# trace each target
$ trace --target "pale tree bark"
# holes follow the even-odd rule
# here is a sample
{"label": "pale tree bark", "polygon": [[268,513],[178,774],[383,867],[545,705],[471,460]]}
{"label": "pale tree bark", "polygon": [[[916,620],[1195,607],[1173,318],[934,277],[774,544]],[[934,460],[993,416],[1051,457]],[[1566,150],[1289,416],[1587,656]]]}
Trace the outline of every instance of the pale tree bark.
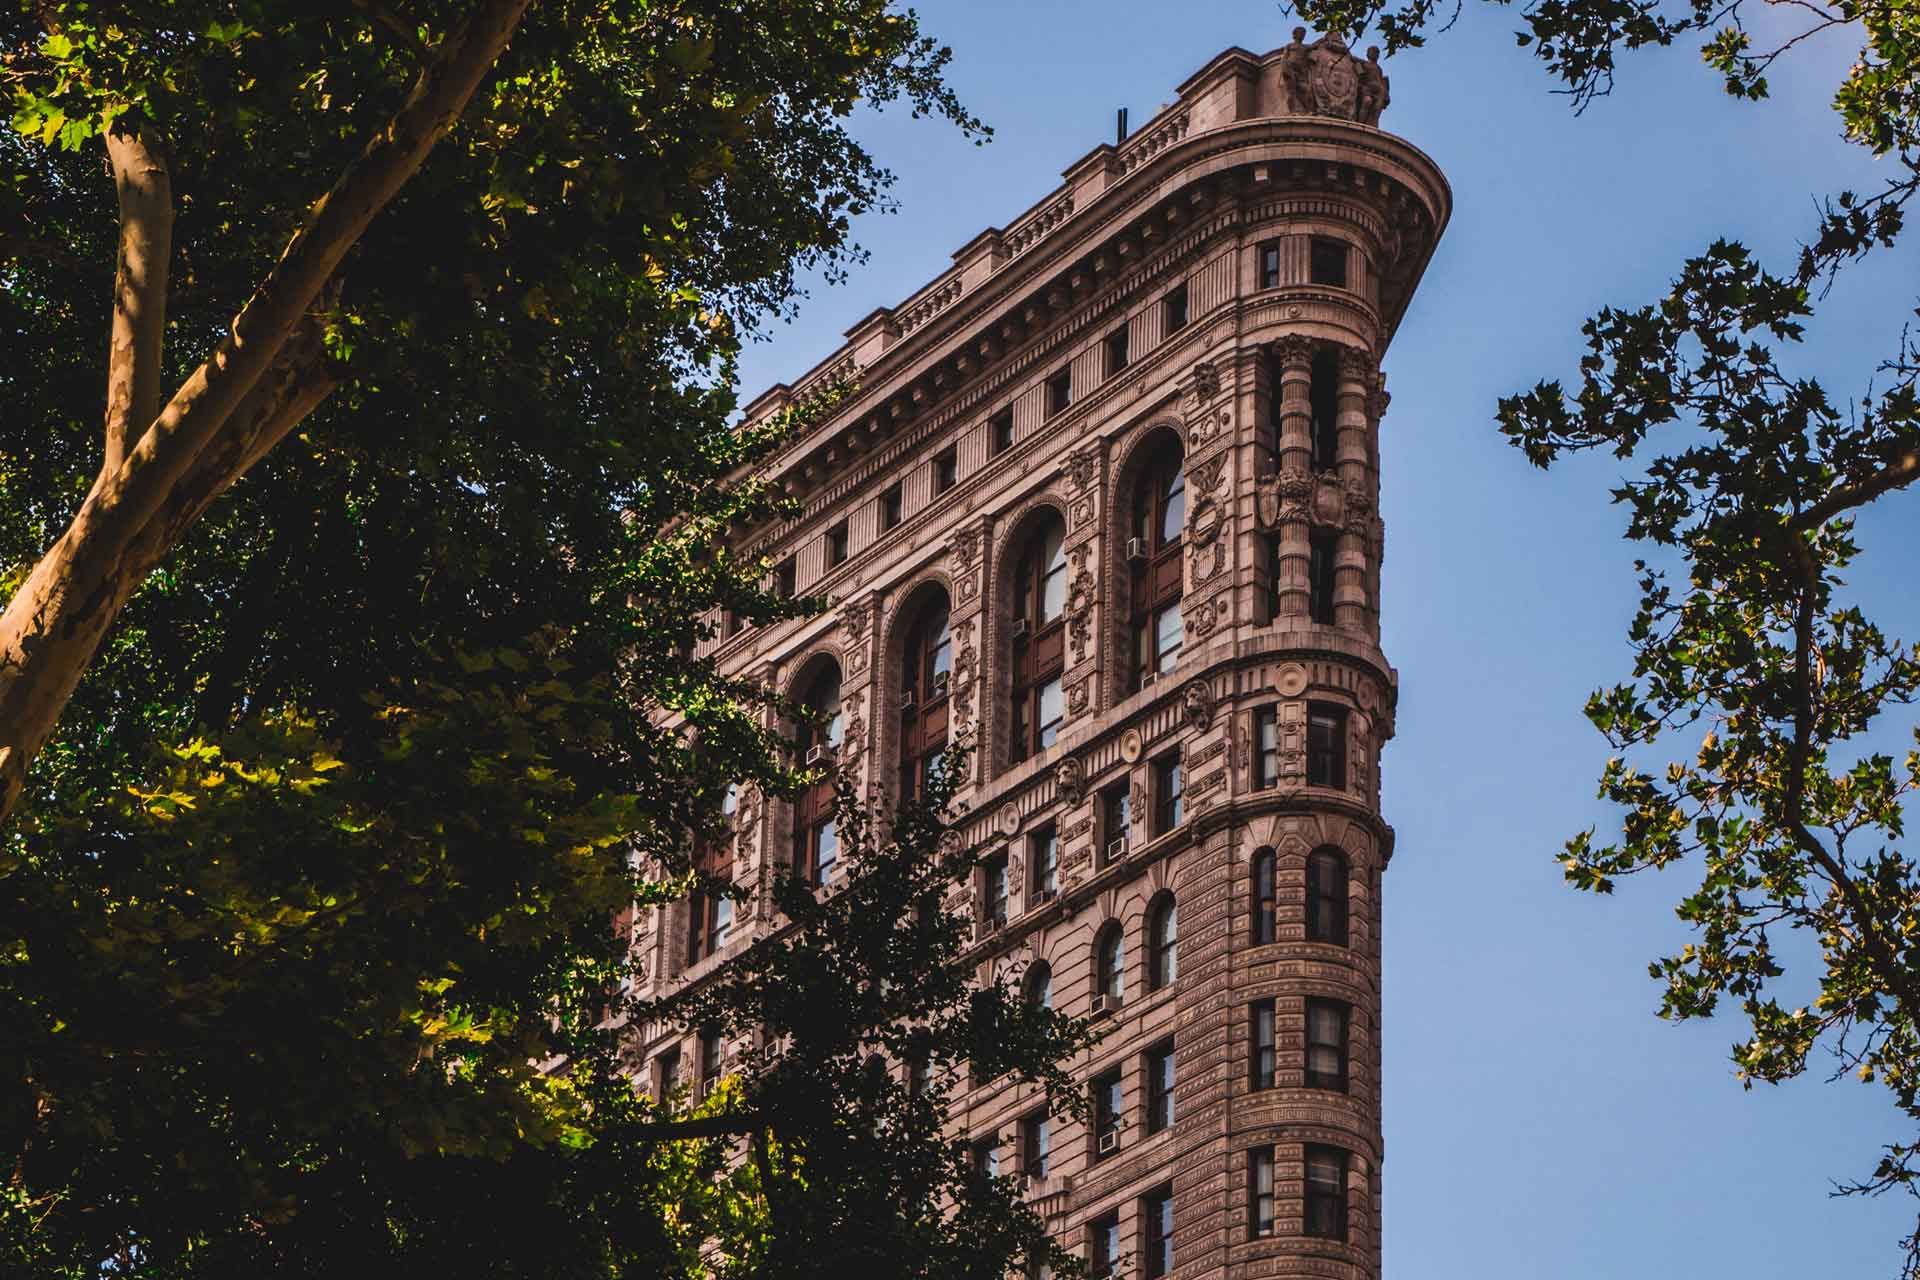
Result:
{"label": "pale tree bark", "polygon": [[122,606],[195,519],[324,399],[334,386],[321,347],[315,306],[348,251],[455,122],[514,32],[531,0],[484,0],[470,17],[434,49],[403,104],[309,213],[303,226],[233,321],[224,340],[163,405],[159,405],[159,332],[164,320],[166,234],[152,207],[168,197],[164,164],[137,139],[119,138],[111,152],[123,213],[109,377],[105,466],[71,524],[35,566],[0,616],[0,826],[18,803],[30,767]]}

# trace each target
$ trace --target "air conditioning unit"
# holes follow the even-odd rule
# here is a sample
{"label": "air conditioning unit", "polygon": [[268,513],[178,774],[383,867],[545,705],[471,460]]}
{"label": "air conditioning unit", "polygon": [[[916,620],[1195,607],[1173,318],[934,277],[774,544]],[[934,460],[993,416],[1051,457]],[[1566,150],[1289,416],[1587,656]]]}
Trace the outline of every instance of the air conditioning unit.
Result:
{"label": "air conditioning unit", "polygon": [[1090,1016],[1096,1017],[1107,1016],[1117,1011],[1122,1003],[1120,997],[1104,994],[1093,996]]}
{"label": "air conditioning unit", "polygon": [[1106,847],[1106,863],[1110,865],[1125,857],[1129,848],[1129,841],[1127,837],[1120,837],[1109,842]]}
{"label": "air conditioning unit", "polygon": [[912,708],[915,704],[915,692],[911,689],[906,689],[901,692],[900,699],[900,706],[902,710],[907,710]]}
{"label": "air conditioning unit", "polygon": [[936,698],[945,696],[948,690],[949,682],[949,672],[939,672],[933,678],[930,697]]}
{"label": "air conditioning unit", "polygon": [[1011,637],[1017,641],[1025,639],[1029,632],[1029,621],[1024,618],[1015,618],[1011,625]]}
{"label": "air conditioning unit", "polygon": [[1119,1149],[1119,1140],[1120,1136],[1118,1130],[1111,1130],[1100,1135],[1098,1141],[1098,1150],[1101,1155],[1111,1154]]}
{"label": "air conditioning unit", "polygon": [[1126,557],[1131,562],[1144,562],[1150,559],[1151,553],[1147,539],[1138,537],[1128,538],[1126,545]]}
{"label": "air conditioning unit", "polygon": [[1142,676],[1140,683],[1141,690],[1144,690],[1153,686],[1157,683],[1159,672],[1149,671]]}
{"label": "air conditioning unit", "polygon": [[816,744],[809,748],[805,755],[805,764],[810,767],[826,765],[832,762],[833,754],[830,746],[823,744]]}

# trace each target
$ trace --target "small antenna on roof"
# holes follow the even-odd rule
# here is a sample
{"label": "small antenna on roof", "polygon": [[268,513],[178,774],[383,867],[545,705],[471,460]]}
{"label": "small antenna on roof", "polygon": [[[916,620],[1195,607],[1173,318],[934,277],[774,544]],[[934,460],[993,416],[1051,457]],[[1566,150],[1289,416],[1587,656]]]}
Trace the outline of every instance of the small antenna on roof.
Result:
{"label": "small antenna on roof", "polygon": [[1120,107],[1117,112],[1116,123],[1116,145],[1124,143],[1128,134],[1128,108]]}

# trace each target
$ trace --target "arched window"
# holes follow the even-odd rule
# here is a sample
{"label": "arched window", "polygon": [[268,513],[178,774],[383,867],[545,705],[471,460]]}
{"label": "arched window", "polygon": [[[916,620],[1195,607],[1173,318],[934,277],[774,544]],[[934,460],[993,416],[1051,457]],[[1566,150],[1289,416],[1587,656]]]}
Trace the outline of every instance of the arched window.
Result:
{"label": "arched window", "polygon": [[1277,934],[1276,855],[1272,849],[1261,849],[1255,853],[1252,866],[1251,923],[1251,941],[1257,945],[1275,942]]}
{"label": "arched window", "polygon": [[1013,683],[1010,759],[1017,762],[1054,745],[1064,712],[1061,678],[1064,667],[1064,618],[1067,564],[1064,549],[1064,525],[1058,514],[1048,513],[1026,538],[1012,576],[1010,610]]}
{"label": "arched window", "polygon": [[929,774],[937,766],[948,737],[948,691],[951,661],[948,600],[944,592],[935,590],[921,603],[909,628],[902,656],[900,698],[901,719],[899,788],[902,798],[923,796]]}
{"label": "arched window", "polygon": [[819,768],[821,774],[794,799],[792,870],[816,886],[825,882],[838,859],[834,785],[830,764],[842,737],[843,718],[840,693],[841,677],[837,663],[824,659],[802,688],[800,713],[796,717],[795,740],[801,763]]}
{"label": "arched window", "polygon": [[1096,943],[1096,996],[1103,996],[1116,1003],[1124,998],[1124,941],[1122,927],[1118,922],[1110,922],[1100,934]]}
{"label": "arched window", "polygon": [[1345,946],[1348,942],[1348,870],[1346,857],[1337,849],[1324,848],[1313,851],[1308,860],[1306,894],[1307,940]]}
{"label": "arched window", "polygon": [[1052,1009],[1051,973],[1050,967],[1042,960],[1033,964],[1028,970],[1023,980],[1023,996],[1029,1006],[1044,1009]]}
{"label": "arched window", "polygon": [[1162,893],[1150,907],[1148,915],[1148,929],[1147,984],[1149,990],[1159,990],[1177,981],[1177,905],[1172,893]]}
{"label": "arched window", "polygon": [[1130,614],[1133,648],[1130,680],[1132,689],[1140,689],[1175,666],[1184,638],[1181,598],[1183,569],[1181,551],[1185,514],[1184,454],[1177,436],[1170,435],[1147,459],[1134,486],[1130,532],[1126,547],[1130,570]]}

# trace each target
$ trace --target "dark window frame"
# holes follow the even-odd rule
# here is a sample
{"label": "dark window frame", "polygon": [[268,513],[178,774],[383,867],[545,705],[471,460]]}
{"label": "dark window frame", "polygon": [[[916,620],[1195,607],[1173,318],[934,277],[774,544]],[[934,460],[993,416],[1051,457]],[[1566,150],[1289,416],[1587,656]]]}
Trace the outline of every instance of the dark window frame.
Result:
{"label": "dark window frame", "polygon": [[1178,981],[1178,946],[1177,901],[1171,892],[1163,892],[1150,904],[1147,916],[1147,990],[1151,992],[1166,988]]}
{"label": "dark window frame", "polygon": [[1051,419],[1067,409],[1074,403],[1072,369],[1070,363],[1047,377],[1044,384],[1044,418]]}
{"label": "dark window frame", "polygon": [[1306,785],[1345,790],[1348,784],[1346,755],[1348,729],[1350,721],[1348,709],[1336,703],[1309,702],[1307,707],[1306,746]]}
{"label": "dark window frame", "polygon": [[1020,1122],[1020,1137],[1021,1173],[1030,1180],[1038,1180],[1050,1176],[1052,1160],[1051,1143],[1051,1115],[1043,1110],[1023,1117]]}
{"label": "dark window frame", "polygon": [[1336,622],[1335,599],[1338,534],[1335,530],[1315,528],[1309,532],[1309,621],[1321,625],[1332,625]]}
{"label": "dark window frame", "polygon": [[1095,994],[1107,997],[1117,1002],[1125,1002],[1125,951],[1124,928],[1119,921],[1111,921],[1096,934]]}
{"label": "dark window frame", "polygon": [[1306,1144],[1303,1151],[1305,1170],[1303,1185],[1304,1196],[1303,1233],[1309,1237],[1346,1241],[1349,1235],[1349,1220],[1347,1182],[1351,1154],[1344,1149],[1320,1144]]}
{"label": "dark window frame", "polygon": [[1133,645],[1129,690],[1144,688],[1149,674],[1157,677],[1175,666],[1184,643],[1184,618],[1180,618],[1180,636],[1170,645],[1162,643],[1165,618],[1180,615],[1184,568],[1182,560],[1186,507],[1184,450],[1176,437],[1160,443],[1143,467],[1134,484],[1128,542],[1140,541],[1145,559],[1135,560],[1130,553],[1129,611]]}
{"label": "dark window frame", "polygon": [[850,529],[847,521],[843,520],[825,530],[824,543],[826,565],[830,569],[846,563],[850,556]]}
{"label": "dark window frame", "polygon": [[1091,1280],[1100,1280],[1114,1275],[1120,1259],[1120,1227],[1118,1211],[1112,1211],[1088,1223],[1088,1275]]}
{"label": "dark window frame", "polygon": [[1281,282],[1281,242],[1277,240],[1269,240],[1258,245],[1256,251],[1257,287],[1264,290],[1278,287]]}
{"label": "dark window frame", "polygon": [[943,495],[957,486],[958,474],[958,461],[957,450],[951,446],[934,455],[931,461],[932,492],[936,496]]}
{"label": "dark window frame", "polygon": [[[1350,1088],[1350,1042],[1352,1006],[1347,1002],[1311,996],[1306,1002],[1304,1026],[1305,1058],[1304,1087],[1347,1093]],[[1331,1019],[1339,1028],[1332,1042],[1317,1038],[1317,1013]],[[1316,1067],[1316,1050],[1328,1050],[1332,1053],[1334,1069],[1330,1071]]]}
{"label": "dark window frame", "polygon": [[1346,856],[1339,850],[1323,846],[1310,852],[1306,866],[1306,940],[1344,947],[1350,944],[1350,868]]}
{"label": "dark window frame", "polygon": [[1149,1136],[1171,1128],[1174,1122],[1175,1058],[1175,1042],[1170,1038],[1149,1047],[1142,1055],[1142,1069],[1145,1082],[1144,1131]]}
{"label": "dark window frame", "polygon": [[1027,841],[1027,856],[1029,876],[1028,894],[1037,899],[1039,894],[1047,892],[1057,894],[1059,889],[1059,839],[1057,825],[1049,823],[1030,834]]}
{"label": "dark window frame", "polygon": [[1323,344],[1315,353],[1310,364],[1309,402],[1311,415],[1310,432],[1310,467],[1316,472],[1332,471],[1337,465],[1339,449],[1338,409],[1339,405],[1340,362],[1338,347]]}
{"label": "dark window frame", "polygon": [[1248,1007],[1249,1090],[1258,1092],[1276,1088],[1278,1083],[1277,1066],[1277,1002],[1272,997],[1251,1002]]}
{"label": "dark window frame", "polygon": [[1176,749],[1155,759],[1152,766],[1152,793],[1154,808],[1154,823],[1153,838],[1157,839],[1177,829],[1184,821],[1184,767],[1181,753]]}
{"label": "dark window frame", "polygon": [[998,456],[1011,448],[1014,442],[1014,411],[1009,407],[990,417],[988,421],[988,438],[989,456]]}
{"label": "dark window frame", "polygon": [[1023,625],[1012,638],[1012,682],[1010,763],[1017,763],[1052,746],[1065,719],[1064,688],[1067,560],[1065,553],[1065,522],[1051,512],[1033,527],[1021,548],[1012,577],[1011,618]]}
{"label": "dark window frame", "polygon": [[950,676],[952,652],[950,605],[943,592],[938,600],[924,603],[909,632],[901,654],[901,731],[899,745],[899,785],[901,798],[914,798],[923,794],[930,768],[948,745]]}
{"label": "dark window frame", "polygon": [[1109,332],[1102,340],[1104,376],[1109,378],[1125,370],[1131,362],[1129,325],[1123,322],[1119,327]]}
{"label": "dark window frame", "polygon": [[1092,1117],[1089,1132],[1093,1140],[1092,1159],[1096,1162],[1109,1158],[1118,1153],[1120,1144],[1116,1141],[1112,1148],[1102,1152],[1100,1139],[1109,1134],[1119,1135],[1122,1130],[1124,1095],[1121,1069],[1117,1065],[1097,1076],[1090,1082]]}
{"label": "dark window frame", "polygon": [[1174,1271],[1174,1251],[1173,1190],[1171,1184],[1163,1184],[1140,1197],[1139,1205],[1142,1222],[1141,1236],[1144,1274],[1147,1280],[1162,1280]]}
{"label": "dark window frame", "polygon": [[903,484],[896,482],[880,493],[877,500],[878,512],[878,524],[881,532],[887,532],[898,527],[904,520],[904,499]]}
{"label": "dark window frame", "polygon": [[1278,786],[1280,770],[1280,726],[1277,703],[1254,708],[1252,715],[1252,789],[1267,790]]}
{"label": "dark window frame", "polygon": [[793,599],[797,594],[797,564],[795,556],[789,555],[773,567],[770,593],[782,599]]}
{"label": "dark window frame", "polygon": [[990,931],[1005,928],[1010,918],[1011,878],[1009,860],[1005,851],[988,857],[982,864],[982,922]]}
{"label": "dark window frame", "polygon": [[1125,779],[1100,791],[1100,865],[1109,865],[1109,851],[1116,840],[1126,839],[1131,850],[1133,821],[1130,783]]}
{"label": "dark window frame", "polygon": [[1270,848],[1263,848],[1255,852],[1251,869],[1250,902],[1250,937],[1252,945],[1265,945],[1277,941],[1278,863],[1277,852]]}
{"label": "dark window frame", "polygon": [[1170,335],[1186,328],[1191,319],[1190,308],[1190,296],[1188,284],[1184,281],[1169,290],[1161,299],[1163,335]]}
{"label": "dark window frame", "polygon": [[1276,1163],[1274,1149],[1269,1145],[1248,1149],[1248,1239],[1259,1239],[1271,1237],[1276,1233],[1277,1208]]}
{"label": "dark window frame", "polygon": [[1346,240],[1328,236],[1312,236],[1309,247],[1309,278],[1311,284],[1332,287],[1347,288],[1351,272],[1350,259],[1350,246]]}

